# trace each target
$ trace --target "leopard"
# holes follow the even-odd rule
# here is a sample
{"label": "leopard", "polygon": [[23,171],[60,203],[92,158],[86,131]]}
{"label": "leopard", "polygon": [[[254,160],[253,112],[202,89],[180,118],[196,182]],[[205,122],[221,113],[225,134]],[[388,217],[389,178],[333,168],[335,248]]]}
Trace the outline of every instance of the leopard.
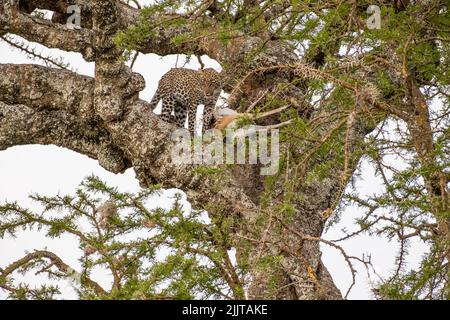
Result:
{"label": "leopard", "polygon": [[196,70],[185,68],[173,68],[164,74],[160,80],[156,91],[150,103],[152,110],[155,109],[160,100],[162,100],[162,109],[160,117],[163,121],[175,124],[183,129],[187,118],[190,135],[195,135],[196,114],[198,105],[203,104],[204,106],[202,134],[214,124],[214,116],[213,112],[222,88],[220,76],[219,72],[212,68],[208,68]]}

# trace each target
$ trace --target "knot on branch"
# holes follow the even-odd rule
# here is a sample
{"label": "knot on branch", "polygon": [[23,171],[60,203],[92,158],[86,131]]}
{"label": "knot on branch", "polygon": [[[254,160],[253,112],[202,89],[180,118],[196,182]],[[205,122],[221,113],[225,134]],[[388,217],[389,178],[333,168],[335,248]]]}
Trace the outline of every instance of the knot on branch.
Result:
{"label": "knot on branch", "polygon": [[127,83],[126,90],[126,96],[131,96],[135,94],[137,94],[141,91],[145,89],[145,80],[143,76],[137,73],[132,73]]}
{"label": "knot on branch", "polygon": [[96,34],[93,40],[93,47],[97,53],[95,55],[100,56],[104,59],[116,59],[120,57],[123,51],[122,49],[117,48],[113,42],[111,37],[109,34],[105,34],[105,33],[101,31],[97,33]]}
{"label": "knot on branch", "polygon": [[102,92],[100,95],[97,91],[95,99],[95,106],[96,112],[100,117],[103,121],[108,122],[116,121],[122,118],[123,113],[122,104],[122,99],[116,95],[110,94],[112,93]]}
{"label": "knot on branch", "polygon": [[98,152],[98,160],[100,165],[107,170],[114,173],[122,173],[129,167],[128,162],[123,153],[120,149],[110,144],[104,143],[100,148]]}
{"label": "knot on branch", "polygon": [[114,60],[103,60],[97,62],[95,97],[95,110],[102,120],[108,122],[120,120],[131,103],[135,102],[135,98],[138,98],[138,93],[145,88],[145,79],[139,74],[133,73],[130,68]]}
{"label": "knot on branch", "polygon": [[134,161],[133,163],[133,167],[136,175],[136,179],[138,180],[140,187],[145,188],[147,188],[152,185],[157,183],[157,181],[151,177],[146,170],[146,168],[145,164],[139,161]]}

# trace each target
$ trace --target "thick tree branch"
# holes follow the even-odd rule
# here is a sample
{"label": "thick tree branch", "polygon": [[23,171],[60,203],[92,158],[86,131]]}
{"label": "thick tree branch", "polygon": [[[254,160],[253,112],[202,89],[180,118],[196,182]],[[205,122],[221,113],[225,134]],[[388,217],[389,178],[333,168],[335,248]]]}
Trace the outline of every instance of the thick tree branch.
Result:
{"label": "thick tree branch", "polygon": [[97,122],[98,116],[94,114],[93,101],[93,95],[94,79],[90,77],[84,76],[68,71],[35,65],[0,64],[0,73],[2,76],[0,79],[0,100],[8,104],[23,104],[31,108],[54,110],[63,110],[75,116],[78,116],[83,122]]}
{"label": "thick tree branch", "polygon": [[40,18],[32,16],[6,4],[6,0],[0,9],[0,32],[6,32],[18,35],[29,41],[39,43],[50,48],[57,48],[66,51],[81,52],[87,61],[91,61],[94,54],[92,50],[92,40],[93,34],[91,30],[87,29],[70,29],[64,24],[55,24],[50,21]]}
{"label": "thick tree branch", "polygon": [[67,148],[74,151],[88,156],[99,161],[99,164],[111,172],[118,173],[125,171],[130,165],[130,161],[124,156],[123,152],[111,143],[111,138],[107,132],[94,126],[83,123],[75,116],[61,110],[38,110],[22,105],[10,105],[0,102],[0,151],[17,145],[34,144],[46,145],[51,144]]}
{"label": "thick tree branch", "polygon": [[[136,170],[141,183],[145,185],[151,182],[157,182],[168,188],[174,187],[187,190],[194,202],[209,201],[228,204],[230,212],[235,212],[240,208],[249,210],[254,207],[237,185],[226,188],[219,194],[214,194],[201,175],[196,174],[193,165],[172,165],[171,152],[173,145],[170,138],[172,130],[172,125],[165,123],[149,110],[146,102],[138,100],[132,96],[122,103],[130,108],[124,112],[120,121],[116,121],[104,123],[92,113],[94,82],[92,78],[78,75],[71,72],[50,68],[26,65],[0,65],[0,69],[4,75],[0,84],[0,100],[9,102],[0,105],[0,150],[16,145],[36,143],[60,145],[100,160],[101,165],[115,172],[120,172],[129,167],[131,162]],[[71,98],[67,100],[69,91]],[[45,92],[51,92],[48,97]]]}

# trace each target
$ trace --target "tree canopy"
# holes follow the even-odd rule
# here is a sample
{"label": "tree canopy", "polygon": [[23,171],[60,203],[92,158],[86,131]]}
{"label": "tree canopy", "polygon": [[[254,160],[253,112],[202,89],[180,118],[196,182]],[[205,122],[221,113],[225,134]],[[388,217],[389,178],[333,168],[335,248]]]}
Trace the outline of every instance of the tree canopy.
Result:
{"label": "tree canopy", "polygon": [[[136,1],[97,0],[51,1],[0,1],[0,37],[9,44],[45,62],[47,66],[0,64],[0,150],[23,144],[55,144],[89,156],[110,172],[119,173],[133,167],[144,190],[136,195],[121,193],[93,177],[86,180],[74,196],[58,197],[33,196],[47,208],[40,214],[10,203],[0,206],[0,234],[13,233],[19,227],[46,227],[49,238],[68,232],[78,236],[83,252],[79,298],[201,298],[344,299],[348,293],[339,291],[321,259],[320,244],[331,246],[343,254],[354,280],[354,263],[361,263],[370,268],[370,261],[348,255],[339,242],[363,233],[395,239],[400,245],[394,273],[373,286],[379,299],[448,299],[450,270],[449,149],[449,22],[448,2],[439,0],[365,1],[256,1],[252,0],[158,1],[145,6]],[[138,96],[145,84],[140,73],[152,71],[132,69],[137,55],[153,53],[158,55],[183,54],[192,58],[211,57],[221,65],[227,107],[253,117],[243,117],[240,125],[251,123],[280,130],[280,168],[274,176],[261,176],[260,165],[220,165],[174,164],[170,157],[174,142],[169,138],[174,127],[160,120]],[[14,298],[48,298],[56,292],[52,287],[33,288],[12,282],[13,272],[37,268],[54,277],[73,277],[73,270],[51,252],[36,251],[0,270],[0,286]],[[95,62],[95,78],[78,75],[59,59],[40,55],[19,39],[81,54],[85,60]],[[195,210],[184,214],[176,203],[171,211],[148,211],[143,203],[157,187],[183,189]],[[363,214],[357,221],[359,229],[333,241],[322,239],[323,229],[339,219],[341,211],[350,205],[358,205]],[[361,160],[370,161],[383,181],[383,193],[366,197],[351,185],[358,178]],[[425,242],[430,247],[419,268],[412,270],[405,264],[412,238]],[[101,288],[88,274],[95,265],[107,266],[115,277],[112,289]],[[146,237],[126,241],[120,237],[140,229],[148,230]],[[86,218],[93,229],[86,233],[77,229],[75,222]],[[157,252],[167,246],[166,258],[159,262]],[[49,219],[45,214],[58,208],[62,213]],[[236,265],[230,259],[230,249],[236,250]],[[42,10],[53,11],[51,20],[42,15]],[[202,220],[201,210],[207,211],[210,221]],[[259,119],[257,115],[269,112],[270,116]]]}

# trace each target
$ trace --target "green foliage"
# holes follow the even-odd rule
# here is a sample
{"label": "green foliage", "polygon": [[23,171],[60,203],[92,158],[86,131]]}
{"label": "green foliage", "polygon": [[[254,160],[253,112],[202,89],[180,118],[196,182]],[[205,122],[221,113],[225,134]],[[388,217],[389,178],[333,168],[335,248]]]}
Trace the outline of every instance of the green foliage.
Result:
{"label": "green foliage", "polygon": [[[166,39],[165,43],[188,54],[203,54],[204,44],[214,47],[224,46],[225,50],[216,50],[224,70],[233,76],[232,87],[238,93],[242,88],[235,87],[248,76],[251,80],[245,96],[238,100],[238,111],[245,111],[260,93],[250,91],[264,89],[264,96],[252,109],[254,115],[288,105],[286,110],[260,123],[273,125],[280,122],[281,159],[280,172],[266,179],[253,225],[237,226],[246,239],[233,239],[230,235],[238,222],[230,216],[223,203],[206,203],[212,222],[204,223],[199,212],[182,212],[179,197],[170,210],[146,209],[145,202],[158,192],[156,187],[134,194],[122,193],[93,177],[86,180],[74,196],[56,197],[32,196],[44,209],[42,213],[36,214],[13,203],[0,206],[0,236],[14,235],[21,229],[44,228],[51,239],[69,233],[79,238],[81,250],[95,252],[79,259],[86,278],[97,265],[121,274],[120,283],[105,294],[97,294],[83,280],[78,295],[87,298],[148,298],[169,297],[181,299],[194,298],[243,297],[243,284],[229,283],[224,278],[224,272],[236,272],[241,276],[253,269],[267,273],[276,292],[277,276],[270,273],[283,259],[259,242],[268,228],[281,239],[287,230],[273,221],[275,216],[286,223],[305,214],[303,209],[320,200],[309,197],[308,191],[319,197],[328,192],[337,194],[320,209],[336,212],[328,221],[330,225],[338,221],[340,212],[350,205],[357,205],[363,214],[355,219],[357,231],[346,235],[345,239],[365,233],[398,241],[399,251],[395,271],[376,285],[378,297],[400,299],[448,299],[448,245],[437,222],[449,220],[448,200],[439,188],[448,190],[450,101],[448,92],[450,63],[448,2],[443,1],[411,2],[404,8],[397,7],[403,1],[260,1],[253,5],[244,5],[243,1],[225,0],[207,2],[186,0],[161,0],[143,9],[135,25],[115,35],[115,44],[125,50],[125,58],[158,35]],[[411,131],[418,111],[413,102],[411,84],[417,85],[430,109],[431,145],[425,156],[419,154]],[[361,159],[368,160],[385,187],[381,193],[364,197],[351,187],[360,173],[354,171]],[[226,165],[214,167],[198,166],[194,171],[199,180],[213,181],[210,192],[218,193],[230,181]],[[424,242],[430,247],[417,269],[409,270],[405,264],[411,237]],[[47,298],[55,294],[52,288],[31,289],[18,283],[10,293],[13,298]],[[99,228],[97,207],[107,199],[112,199],[119,213],[109,217],[107,229]],[[242,259],[239,270],[226,270],[227,248],[238,244]],[[374,4],[381,9],[381,29],[369,29],[366,24],[368,6]],[[286,65],[276,57],[287,48],[301,56],[301,65]],[[146,238],[125,241],[120,237],[145,228],[149,229]],[[86,234],[78,228],[79,219],[88,219],[92,230]],[[254,123],[251,117],[241,117],[238,126]],[[7,276],[0,279],[1,286],[13,285]],[[252,257],[256,241],[260,256]],[[46,215],[58,211],[58,219]],[[403,165],[392,165],[392,157]],[[166,254],[162,260],[157,258],[163,250]],[[239,42],[243,37],[253,41]]]}
{"label": "green foliage", "polygon": [[[161,208],[147,209],[147,205],[159,192],[157,186],[145,189],[136,194],[121,192],[116,188],[110,187],[96,177],[92,176],[85,180],[77,190],[75,196],[58,196],[51,197],[36,195],[31,196],[42,208],[42,213],[36,214],[15,204],[0,205],[0,234],[2,238],[7,234],[15,236],[20,229],[45,229],[49,237],[58,238],[66,234],[74,235],[79,243],[79,247],[84,253],[79,259],[81,276],[74,284],[80,299],[188,299],[197,298],[201,299],[230,297],[234,296],[233,290],[240,290],[239,296],[243,292],[238,282],[232,290],[223,275],[227,272],[240,272],[224,262],[229,259],[220,224],[206,223],[202,213],[197,211],[185,212],[182,208],[180,195],[176,196],[171,209],[165,211]],[[31,288],[25,284],[16,282],[12,276],[13,272],[6,274],[0,269],[0,289],[7,290],[11,299],[45,299],[56,298],[60,292],[57,286],[49,287]],[[75,275],[50,263],[42,257],[37,257],[14,269],[14,272],[28,272],[34,269],[58,280],[71,278]],[[99,268],[114,275],[112,286],[102,292],[96,291],[89,281],[93,270]],[[102,206],[106,201],[114,203],[116,212],[107,216],[107,223],[102,225]],[[224,225],[224,229],[230,226]]]}
{"label": "green foliage", "polygon": [[445,268],[442,268],[442,259],[439,255],[440,250],[436,251],[432,248],[431,252],[424,257],[419,268],[414,270],[410,270],[401,275],[395,275],[383,283],[377,288],[376,293],[380,296],[384,298],[399,300],[414,300],[419,298],[423,298],[433,300],[448,300],[450,297],[450,288],[446,282],[439,282],[434,285],[430,286],[435,280],[441,278],[445,279],[447,276]]}

